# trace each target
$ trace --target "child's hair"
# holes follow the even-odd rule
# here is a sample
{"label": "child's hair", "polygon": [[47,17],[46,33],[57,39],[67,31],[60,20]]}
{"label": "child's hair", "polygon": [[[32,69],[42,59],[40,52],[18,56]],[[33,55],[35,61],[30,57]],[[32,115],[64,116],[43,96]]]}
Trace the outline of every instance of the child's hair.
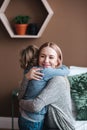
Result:
{"label": "child's hair", "polygon": [[26,69],[31,66],[36,66],[37,64],[38,51],[38,47],[34,45],[30,45],[24,49],[20,52],[20,67],[24,69]]}

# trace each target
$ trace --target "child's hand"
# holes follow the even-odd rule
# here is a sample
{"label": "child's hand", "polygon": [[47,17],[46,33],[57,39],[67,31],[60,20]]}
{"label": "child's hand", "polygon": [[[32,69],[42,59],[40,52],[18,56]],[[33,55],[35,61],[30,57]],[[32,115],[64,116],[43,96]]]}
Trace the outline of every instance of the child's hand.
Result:
{"label": "child's hand", "polygon": [[41,79],[43,75],[43,74],[39,71],[43,69],[39,68],[36,68],[34,67],[31,69],[30,70],[26,75],[25,73],[25,77],[29,80],[33,80],[32,79],[36,80],[40,80]]}

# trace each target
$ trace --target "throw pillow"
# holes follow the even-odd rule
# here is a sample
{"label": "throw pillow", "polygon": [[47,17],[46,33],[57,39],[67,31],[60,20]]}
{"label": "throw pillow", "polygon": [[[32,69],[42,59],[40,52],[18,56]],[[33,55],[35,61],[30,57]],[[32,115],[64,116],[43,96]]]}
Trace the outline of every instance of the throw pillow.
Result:
{"label": "throw pillow", "polygon": [[85,73],[81,74],[72,76],[68,76],[69,82],[70,82],[71,90],[71,96],[73,101],[75,102],[77,114],[76,119],[79,120],[87,120],[87,73]]}

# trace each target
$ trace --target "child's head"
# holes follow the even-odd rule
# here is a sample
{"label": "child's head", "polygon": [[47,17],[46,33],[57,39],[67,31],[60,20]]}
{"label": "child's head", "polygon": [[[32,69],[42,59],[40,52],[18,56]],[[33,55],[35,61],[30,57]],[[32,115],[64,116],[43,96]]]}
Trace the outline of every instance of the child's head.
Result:
{"label": "child's head", "polygon": [[37,64],[38,48],[38,47],[34,45],[29,45],[29,46],[23,49],[20,54],[20,64],[21,68],[26,69],[31,66],[36,66]]}
{"label": "child's head", "polygon": [[38,62],[40,66],[47,67],[54,67],[52,68],[58,67],[62,65],[63,58],[61,49],[57,46],[58,45],[52,42],[47,42],[43,44],[39,49],[39,54],[38,52],[39,56]]}

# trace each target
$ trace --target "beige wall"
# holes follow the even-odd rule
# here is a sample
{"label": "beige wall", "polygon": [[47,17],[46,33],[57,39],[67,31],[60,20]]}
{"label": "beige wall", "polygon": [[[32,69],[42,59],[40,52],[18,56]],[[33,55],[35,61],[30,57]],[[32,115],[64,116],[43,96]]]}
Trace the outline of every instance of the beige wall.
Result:
{"label": "beige wall", "polygon": [[[0,91],[0,116],[11,116],[11,93],[13,89],[18,87],[19,85],[19,83],[22,78],[22,70],[20,69],[19,62],[19,53],[22,48],[25,47],[30,44],[35,44],[38,46],[47,41],[52,41],[59,45],[61,48],[63,52],[64,60],[64,64],[68,65],[68,66],[72,65],[81,66],[87,67],[87,20],[87,0],[48,0],[48,1],[52,8],[54,12],[54,14],[51,20],[48,25],[43,34],[40,38],[34,39],[17,39],[11,38],[3,25],[1,21],[0,22]],[[13,12],[8,12],[8,15]],[[1,2],[0,4],[1,6]]]}

